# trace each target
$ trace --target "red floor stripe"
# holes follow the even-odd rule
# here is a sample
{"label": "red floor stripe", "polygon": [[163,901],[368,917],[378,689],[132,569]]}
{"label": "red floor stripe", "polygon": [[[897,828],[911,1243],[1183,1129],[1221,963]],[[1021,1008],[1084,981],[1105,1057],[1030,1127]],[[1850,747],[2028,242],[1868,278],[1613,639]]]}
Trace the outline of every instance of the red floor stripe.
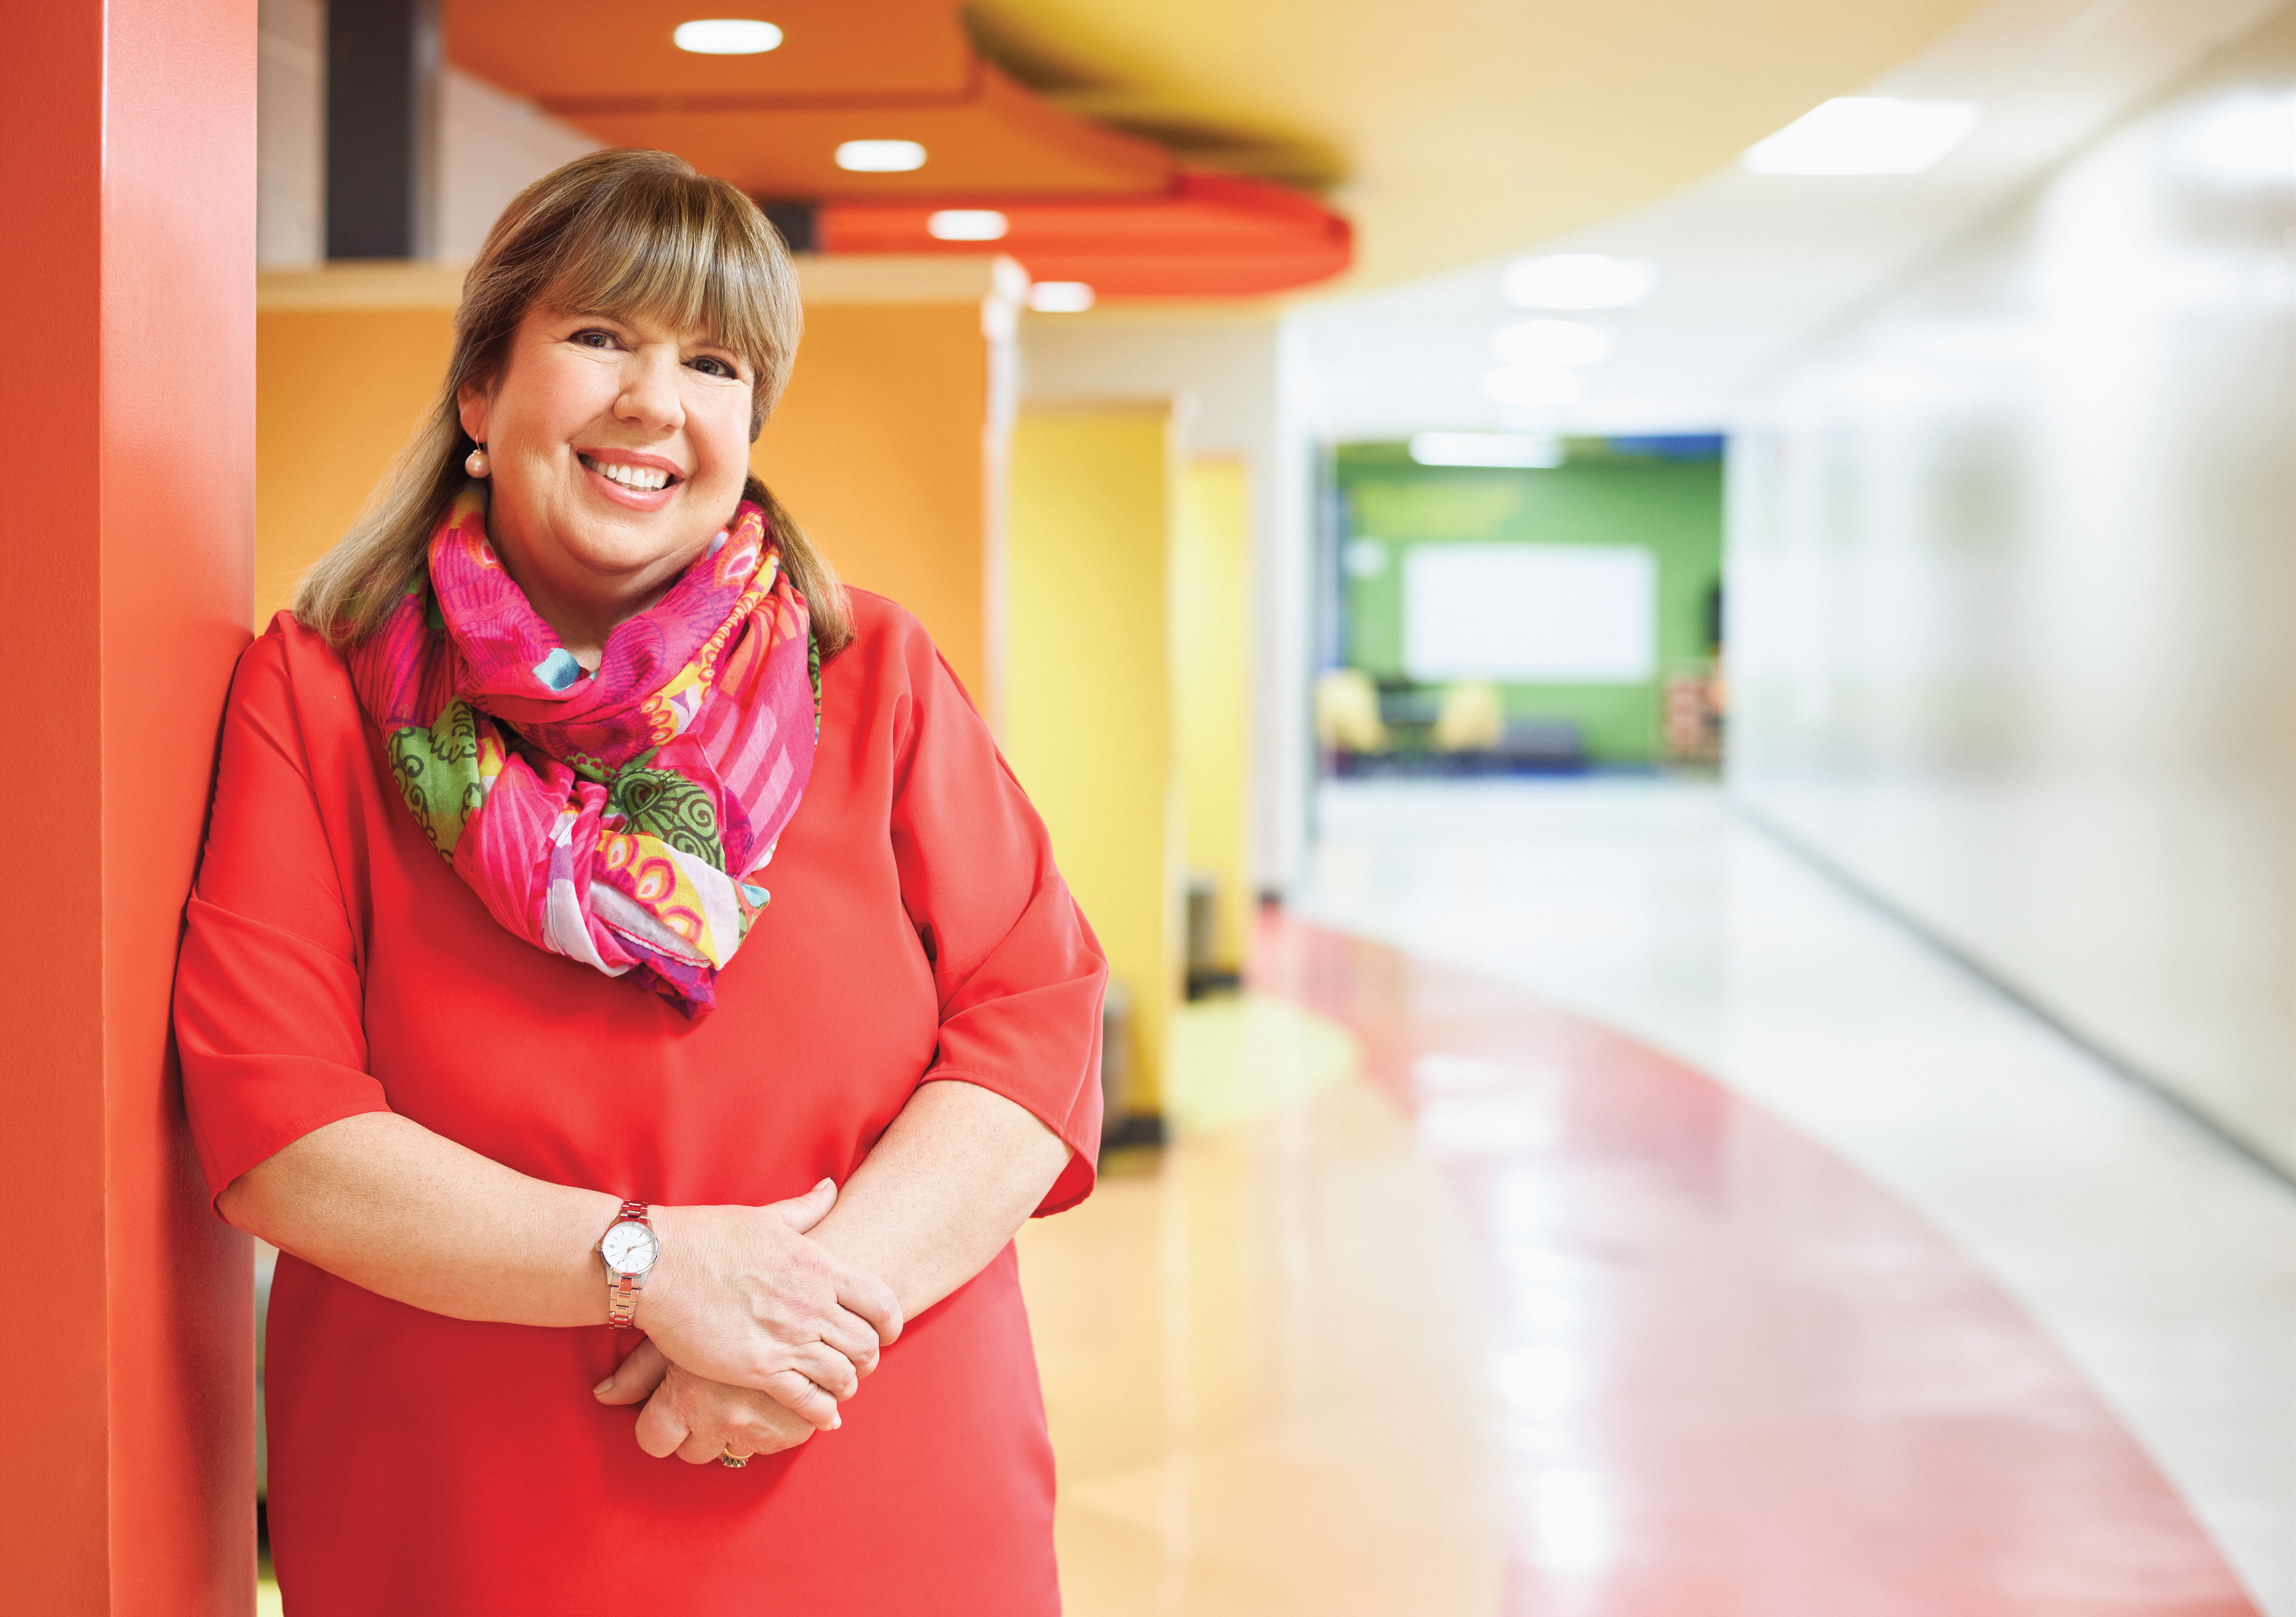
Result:
{"label": "red floor stripe", "polygon": [[1503,1612],[1516,1617],[2255,1617],[2253,1607],[2179,1499],[2054,1344],[1950,1242],[1829,1152],[1691,1068],[1509,988],[1270,913],[1259,936],[1251,985],[1332,1016],[1364,1040],[1372,1075],[1404,1107],[1468,1209],[1492,1324],[1488,1369],[1499,1384],[1511,1551]]}

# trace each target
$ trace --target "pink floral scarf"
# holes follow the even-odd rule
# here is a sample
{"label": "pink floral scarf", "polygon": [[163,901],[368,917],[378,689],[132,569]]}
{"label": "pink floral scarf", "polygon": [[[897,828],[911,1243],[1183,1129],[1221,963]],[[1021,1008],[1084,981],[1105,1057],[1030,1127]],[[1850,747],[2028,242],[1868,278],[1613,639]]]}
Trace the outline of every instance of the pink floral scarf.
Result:
{"label": "pink floral scarf", "polygon": [[713,983],[770,897],[753,879],[767,863],[808,780],[818,732],[818,666],[806,600],[790,586],[760,508],[748,502],[658,603],[613,630],[596,673],[586,674],[504,569],[485,533],[485,499],[475,485],[458,494],[431,540],[427,575],[348,658],[360,701],[379,729],[391,772],[419,826],[502,926],[530,943],[615,976],[628,973],[693,1017],[713,1007]]}

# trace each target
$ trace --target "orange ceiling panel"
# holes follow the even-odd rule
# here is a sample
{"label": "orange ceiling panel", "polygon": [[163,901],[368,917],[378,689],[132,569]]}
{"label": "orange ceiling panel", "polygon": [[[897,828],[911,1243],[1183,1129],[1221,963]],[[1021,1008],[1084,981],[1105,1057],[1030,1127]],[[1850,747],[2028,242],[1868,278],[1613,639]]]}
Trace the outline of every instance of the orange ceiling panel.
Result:
{"label": "orange ceiling panel", "polygon": [[[990,249],[1010,254],[1037,281],[1082,281],[1109,297],[1249,296],[1290,290],[1327,278],[1348,266],[1353,245],[1349,225],[1309,200],[1266,184],[1201,174],[1179,174],[1164,192],[1151,196],[1048,199],[947,195],[909,202],[837,200],[823,208],[819,225],[823,247],[832,252],[976,253]],[[930,214],[941,207],[995,208],[1007,217],[1008,233],[995,243],[938,241],[928,231]]]}
{"label": "orange ceiling panel", "polygon": [[[458,65],[509,90],[539,100],[594,96],[835,95],[960,97],[968,91],[975,54],[951,0],[770,0],[765,6],[703,4],[697,0],[444,0],[442,20],[448,53]],[[707,56],[680,51],[672,42],[672,30],[682,21],[721,13],[760,17],[784,30],[779,48],[753,56]]]}
{"label": "orange ceiling panel", "polygon": [[[795,199],[940,193],[957,191],[1074,193],[1151,192],[1163,188],[1175,166],[1163,149],[1058,111],[995,69],[977,63],[969,92],[944,102],[854,97],[827,104],[779,104],[768,97],[542,97],[544,107],[611,144],[663,147],[759,196]],[[838,168],[833,157],[839,143],[852,139],[900,139],[919,142],[929,154],[924,167],[906,173],[857,174]]]}

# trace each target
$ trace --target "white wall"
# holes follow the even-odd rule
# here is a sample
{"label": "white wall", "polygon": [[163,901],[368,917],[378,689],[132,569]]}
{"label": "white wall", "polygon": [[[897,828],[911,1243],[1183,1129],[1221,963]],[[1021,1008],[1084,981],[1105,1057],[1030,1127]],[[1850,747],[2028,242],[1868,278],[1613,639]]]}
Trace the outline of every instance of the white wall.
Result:
{"label": "white wall", "polygon": [[2296,1168],[2296,12],[2286,12],[2069,161],[2030,199],[1969,239],[1807,357],[1775,388],[1734,445],[1730,538],[1733,784],[1748,802],[2121,1058],[2157,1076],[2258,1148]]}
{"label": "white wall", "polygon": [[[325,87],[325,9],[322,0],[258,0],[258,262],[265,266],[308,266],[324,258]],[[442,72],[438,103],[439,119],[437,257],[454,264],[472,260],[500,210],[529,183],[601,143],[528,102],[449,64]]]}
{"label": "white wall", "polygon": [[258,0],[258,261],[264,266],[307,266],[324,257],[324,7],[318,0]]}
{"label": "white wall", "polygon": [[537,107],[450,64],[440,76],[439,98],[441,169],[439,187],[438,257],[450,263],[473,260],[500,211],[528,184],[572,159],[599,149],[602,143]]}
{"label": "white wall", "polygon": [[1026,404],[1167,396],[1180,401],[1186,453],[1237,454],[1246,461],[1254,510],[1252,879],[1259,889],[1287,889],[1302,871],[1312,758],[1307,690],[1312,450],[1292,387],[1292,338],[1275,317],[1194,321],[1152,316],[1133,319],[1046,315],[1025,319],[1021,332],[1021,389]]}

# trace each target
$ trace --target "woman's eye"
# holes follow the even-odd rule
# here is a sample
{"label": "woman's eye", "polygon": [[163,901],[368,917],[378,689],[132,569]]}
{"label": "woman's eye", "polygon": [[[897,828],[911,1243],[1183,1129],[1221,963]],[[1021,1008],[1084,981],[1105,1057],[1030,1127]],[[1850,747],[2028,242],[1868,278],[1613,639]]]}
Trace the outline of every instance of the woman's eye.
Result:
{"label": "woman's eye", "polygon": [[695,366],[702,370],[704,373],[735,380],[737,375],[733,367],[725,361],[712,356],[701,356],[693,362]]}
{"label": "woman's eye", "polygon": [[615,339],[612,333],[600,330],[592,329],[577,332],[570,340],[575,343],[594,347],[603,347],[613,345]]}

